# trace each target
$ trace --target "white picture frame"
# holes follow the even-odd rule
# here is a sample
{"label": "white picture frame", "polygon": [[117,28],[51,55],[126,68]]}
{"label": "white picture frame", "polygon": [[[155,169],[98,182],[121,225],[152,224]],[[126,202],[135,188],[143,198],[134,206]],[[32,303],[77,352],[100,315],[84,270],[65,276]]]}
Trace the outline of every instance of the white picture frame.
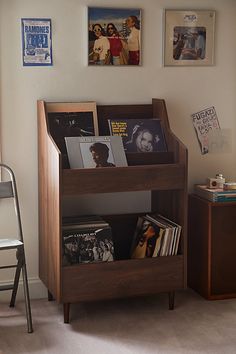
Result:
{"label": "white picture frame", "polygon": [[[67,150],[70,167],[71,169],[82,168],[112,167],[118,167],[127,166],[127,162],[122,140],[121,136],[95,136],[93,137],[65,137],[65,141]],[[99,157],[94,153],[96,151]]]}
{"label": "white picture frame", "polygon": [[163,62],[164,66],[199,66],[214,65],[214,47],[215,25],[215,10],[180,10],[164,9],[164,27],[163,34],[164,32],[163,47],[164,47],[163,54]]}

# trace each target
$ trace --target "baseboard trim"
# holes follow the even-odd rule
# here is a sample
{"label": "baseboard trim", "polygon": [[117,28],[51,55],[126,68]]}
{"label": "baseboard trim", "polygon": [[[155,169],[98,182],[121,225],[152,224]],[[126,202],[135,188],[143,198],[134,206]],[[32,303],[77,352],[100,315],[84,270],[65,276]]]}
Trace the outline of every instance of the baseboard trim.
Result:
{"label": "baseboard trim", "polygon": [[[46,288],[38,277],[33,277],[35,278],[29,278],[28,280],[30,296],[31,299],[36,299],[47,298],[47,290]],[[11,295],[11,291],[7,290],[8,291],[1,291],[0,294],[0,302],[9,302],[10,300]],[[24,299],[23,284],[22,280],[20,280],[16,300],[20,301]],[[12,281],[0,281],[0,285],[8,285],[12,283]]]}

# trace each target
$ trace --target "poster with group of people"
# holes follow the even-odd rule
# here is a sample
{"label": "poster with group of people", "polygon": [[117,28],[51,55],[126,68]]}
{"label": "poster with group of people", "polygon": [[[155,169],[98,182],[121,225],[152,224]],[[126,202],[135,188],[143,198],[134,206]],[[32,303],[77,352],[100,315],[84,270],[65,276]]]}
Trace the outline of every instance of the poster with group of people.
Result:
{"label": "poster with group of people", "polygon": [[140,9],[132,9],[96,8],[90,7],[88,10],[88,61],[89,65],[141,65],[141,13]]}

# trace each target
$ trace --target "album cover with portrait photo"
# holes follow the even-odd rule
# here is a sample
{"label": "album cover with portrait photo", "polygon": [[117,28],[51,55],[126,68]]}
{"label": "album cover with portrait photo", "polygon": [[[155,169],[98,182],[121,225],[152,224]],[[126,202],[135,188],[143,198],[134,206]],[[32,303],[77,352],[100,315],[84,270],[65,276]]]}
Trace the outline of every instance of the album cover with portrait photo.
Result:
{"label": "album cover with portrait photo", "polygon": [[109,119],[108,122],[111,136],[118,136],[122,137],[125,151],[128,152],[136,152],[140,153],[153,152],[167,152],[167,147],[163,130],[162,128],[160,119],[151,118],[149,119]]}
{"label": "album cover with portrait photo", "polygon": [[66,146],[68,154],[70,168],[88,168],[111,167],[116,167],[127,166],[127,162],[122,140],[122,138],[118,136],[101,136],[97,137],[65,137]]}

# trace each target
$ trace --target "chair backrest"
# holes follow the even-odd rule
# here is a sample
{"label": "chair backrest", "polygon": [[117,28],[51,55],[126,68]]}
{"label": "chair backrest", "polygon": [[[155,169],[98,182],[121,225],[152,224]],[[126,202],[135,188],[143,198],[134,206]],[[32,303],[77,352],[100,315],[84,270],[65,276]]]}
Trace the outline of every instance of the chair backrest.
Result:
{"label": "chair backrest", "polygon": [[4,164],[0,163],[1,175],[1,177],[3,177],[3,173],[1,172],[5,171],[7,172],[6,181],[0,181],[0,199],[9,198],[13,198],[15,210],[16,217],[17,219],[18,235],[18,239],[23,242],[23,236],[21,220],[19,204],[17,190],[15,176],[13,170],[8,166]]}

